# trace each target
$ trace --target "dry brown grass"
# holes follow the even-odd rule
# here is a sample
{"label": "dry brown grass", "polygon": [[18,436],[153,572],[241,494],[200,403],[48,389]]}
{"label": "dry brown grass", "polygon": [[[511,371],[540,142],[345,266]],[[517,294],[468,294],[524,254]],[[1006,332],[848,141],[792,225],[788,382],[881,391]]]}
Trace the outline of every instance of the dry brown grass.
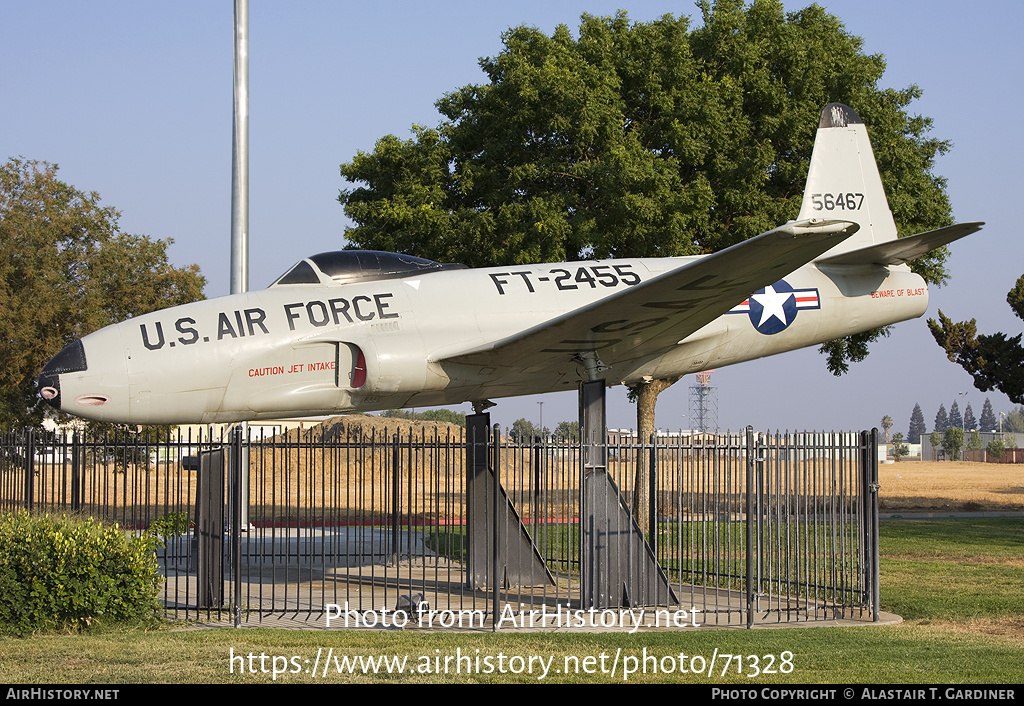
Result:
{"label": "dry brown grass", "polygon": [[[304,509],[314,507],[348,523],[367,523],[389,518],[396,492],[402,521],[416,522],[465,518],[466,509],[465,430],[453,424],[354,415],[333,418],[313,427],[293,430],[269,440],[265,447],[255,444],[250,452],[251,506],[261,508],[261,521],[290,521],[303,517]],[[533,453],[529,447],[508,447],[501,455],[500,469],[502,488],[515,497],[514,504],[522,509],[531,497],[530,510],[550,517],[577,513],[573,462],[568,455],[554,449],[545,460],[544,496],[534,499]],[[394,459],[395,447],[389,443],[396,433],[400,438],[399,459]],[[401,470],[396,480],[393,470],[397,463]],[[366,443],[374,439],[376,448]],[[543,510],[532,502],[543,503]]]}
{"label": "dry brown grass", "polygon": [[[392,448],[380,444],[375,452],[356,442],[372,438],[382,443],[395,435],[418,442],[401,450],[398,496],[402,514],[411,521],[461,517],[465,510],[464,430],[452,424],[352,415],[284,433],[267,446],[253,445],[250,455],[250,506],[260,508],[261,521],[292,521],[309,516],[312,508],[333,513],[350,522],[370,522],[391,512],[394,487]],[[883,512],[919,512],[1024,511],[1024,465],[965,462],[906,461],[880,465],[880,504]],[[176,460],[147,467],[130,464],[126,472],[100,462],[90,465],[85,481],[86,510],[101,514],[112,507],[114,518],[131,525],[144,524],[168,511],[191,512],[196,480],[195,474],[181,470]],[[545,458],[544,507],[526,508],[525,498],[517,497],[533,488],[532,455],[528,448],[504,451],[500,468],[502,484],[524,511],[552,515],[571,515],[576,511],[575,468],[567,455],[554,450]],[[636,457],[625,453],[611,463],[623,490],[628,492]],[[46,496],[64,497],[68,491],[47,480]],[[665,461],[669,469],[679,462],[671,457]],[[706,469],[702,478],[716,475],[714,470]]]}
{"label": "dry brown grass", "polygon": [[[965,462],[905,462],[880,465],[880,506],[884,512],[943,512],[1024,511],[1024,465],[996,464]],[[364,416],[331,418],[320,425],[303,430],[293,430],[279,440],[306,441],[323,438],[330,442],[374,438],[380,441],[396,433],[429,444],[427,449],[415,455],[412,465],[420,469],[412,478],[417,497],[444,495],[439,507],[442,516],[458,516],[463,510],[464,488],[463,451],[454,445],[462,442],[464,431],[455,425]],[[326,505],[349,509],[359,507],[368,519],[383,508],[382,499],[389,489],[388,459],[380,452],[335,459],[335,463],[312,462],[311,466],[335,465],[337,473],[327,480],[338,494]],[[308,494],[320,475],[312,474],[304,483],[290,469],[309,468],[309,459],[300,459],[300,451],[293,448],[282,454],[279,448],[271,460],[264,452],[254,451],[251,457],[252,467],[273,467],[274,481],[280,489],[291,488],[281,509],[288,514],[303,503],[297,492],[301,486]],[[529,452],[503,455],[502,484],[512,493],[529,486]],[[572,468],[556,459],[550,459],[551,468],[561,481],[554,484],[557,491],[571,486]],[[423,469],[437,466],[449,469],[444,487],[422,487],[420,483],[429,483]],[[424,518],[435,513],[417,513],[415,509],[407,508],[413,516]],[[407,490],[408,479],[404,477],[401,490]]]}
{"label": "dry brown grass", "polygon": [[[1024,465],[965,462],[904,461],[880,466],[880,506],[883,512],[933,512],[1024,511]],[[464,431],[455,425],[360,416],[332,418],[313,428],[288,432],[287,441],[325,438],[329,441],[375,437],[378,441],[397,432],[406,440],[412,432],[414,440],[428,442],[428,449],[402,461],[420,469],[411,478],[414,488],[408,486],[409,478],[403,474],[402,490],[413,490],[418,497],[443,495],[439,508],[441,516],[457,516],[463,512],[464,489],[463,450],[455,445],[462,441]],[[337,494],[333,501],[327,498],[326,505],[351,509],[358,506],[369,517],[383,510],[382,497],[389,493],[390,477],[385,471],[389,464],[382,451],[338,458],[334,464],[300,459],[298,449],[291,449],[282,456],[279,449],[272,460],[254,450],[251,460],[252,468],[273,466],[274,481],[280,489],[289,488],[288,497],[281,508],[286,516],[303,504],[298,488],[310,493],[319,476],[312,473],[304,483],[293,473],[286,470],[332,465],[338,470],[327,481]],[[531,460],[527,450],[503,456],[501,473],[504,487],[512,494],[529,486]],[[558,480],[554,484],[555,490],[564,490],[571,485],[572,469],[565,463],[552,458],[549,462]],[[426,487],[428,466],[448,468],[448,474],[441,474],[445,487]],[[414,517],[425,518],[434,513],[405,508]]]}
{"label": "dry brown grass", "polygon": [[880,507],[882,511],[928,512],[1024,511],[1024,465],[996,464],[969,462],[910,462],[880,465]]}
{"label": "dry brown grass", "polygon": [[1013,617],[977,619],[965,621],[915,621],[919,624],[933,625],[937,627],[959,633],[992,635],[1008,639],[1019,647],[1024,647],[1024,617],[1013,616]]}
{"label": "dry brown grass", "polygon": [[[332,418],[310,427],[295,429],[253,445],[250,452],[250,506],[260,508],[258,521],[295,521],[307,516],[311,508],[348,523],[380,522],[392,508],[396,480],[402,513],[408,521],[421,521],[441,516],[458,516],[462,511],[462,452],[458,445],[463,442],[464,431],[456,425],[357,415]],[[398,478],[393,477],[394,447],[389,444],[396,433],[402,442],[412,439],[413,444],[399,449],[401,472]],[[440,514],[418,506],[426,494],[435,500]],[[426,469],[449,469],[448,473],[428,473]]]}

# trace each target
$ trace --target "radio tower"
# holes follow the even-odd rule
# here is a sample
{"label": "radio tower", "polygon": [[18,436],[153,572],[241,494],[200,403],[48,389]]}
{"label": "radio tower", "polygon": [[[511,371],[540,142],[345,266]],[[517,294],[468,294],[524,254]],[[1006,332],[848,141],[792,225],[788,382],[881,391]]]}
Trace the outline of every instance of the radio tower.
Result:
{"label": "radio tower", "polygon": [[696,373],[696,383],[690,387],[689,408],[690,419],[694,431],[705,432],[718,432],[718,411],[717,388],[709,385],[710,378],[714,370]]}

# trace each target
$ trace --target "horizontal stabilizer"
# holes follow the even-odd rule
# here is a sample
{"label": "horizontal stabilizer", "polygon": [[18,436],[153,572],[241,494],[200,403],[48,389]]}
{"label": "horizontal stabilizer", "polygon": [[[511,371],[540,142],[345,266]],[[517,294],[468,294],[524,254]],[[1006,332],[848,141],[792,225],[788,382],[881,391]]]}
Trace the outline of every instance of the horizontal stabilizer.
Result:
{"label": "horizontal stabilizer", "polygon": [[945,227],[895,240],[885,242],[817,260],[818,265],[893,265],[902,264],[925,255],[929,252],[980,230],[984,222],[968,222]]}
{"label": "horizontal stabilizer", "polygon": [[526,371],[548,368],[572,355],[596,350],[606,365],[662,354],[676,346],[680,341],[728,311],[760,288],[773,283],[824,253],[856,232],[858,224],[841,220],[807,220],[792,222],[721,251],[689,262],[675,269],[582,308],[574,310],[508,338],[443,359],[448,362],[478,366],[514,368]]}

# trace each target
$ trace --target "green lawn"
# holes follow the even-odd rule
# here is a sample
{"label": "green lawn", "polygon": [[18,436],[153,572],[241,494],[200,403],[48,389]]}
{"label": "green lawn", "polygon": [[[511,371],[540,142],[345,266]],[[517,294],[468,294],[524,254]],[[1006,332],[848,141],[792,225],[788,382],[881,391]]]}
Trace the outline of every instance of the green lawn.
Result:
{"label": "green lawn", "polygon": [[[549,682],[623,682],[622,666],[648,667],[648,672],[628,675],[628,682],[732,683],[739,684],[858,682],[878,683],[1024,683],[1024,520],[890,521],[882,524],[882,608],[905,616],[904,624],[850,628],[828,627],[748,631],[739,629],[674,632],[573,634],[344,632],[231,629],[60,635],[0,639],[0,658],[6,682],[64,683],[203,682],[272,682],[276,656],[280,682],[331,682],[490,683],[537,682],[546,662]],[[371,657],[406,658],[406,675],[337,673],[342,658]],[[522,674],[454,674],[460,655],[463,663],[519,668]],[[678,665],[692,667],[717,655],[715,674],[711,677],[680,673]],[[316,676],[307,673],[319,656],[321,666]],[[332,661],[325,677],[322,668],[330,649]],[[435,671],[449,657],[449,674]],[[746,676],[767,667],[774,673]],[[609,673],[617,654],[617,674]],[[534,658],[532,675],[528,670],[529,658]]]}

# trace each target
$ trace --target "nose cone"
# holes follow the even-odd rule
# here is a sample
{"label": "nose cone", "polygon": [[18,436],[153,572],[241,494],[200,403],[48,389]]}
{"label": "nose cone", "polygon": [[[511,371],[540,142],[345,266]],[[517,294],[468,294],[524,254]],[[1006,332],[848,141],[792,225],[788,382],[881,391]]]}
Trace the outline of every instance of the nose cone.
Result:
{"label": "nose cone", "polygon": [[93,333],[67,346],[45,365],[38,380],[37,391],[42,399],[61,412],[93,420],[117,422],[125,421],[128,415],[129,403],[126,369],[126,352],[122,343],[120,330],[115,325]]}
{"label": "nose cone", "polygon": [[62,403],[60,379],[61,374],[87,371],[88,367],[83,344],[79,339],[67,346],[46,364],[41,372],[37,386],[37,392],[48,404],[60,411]]}

